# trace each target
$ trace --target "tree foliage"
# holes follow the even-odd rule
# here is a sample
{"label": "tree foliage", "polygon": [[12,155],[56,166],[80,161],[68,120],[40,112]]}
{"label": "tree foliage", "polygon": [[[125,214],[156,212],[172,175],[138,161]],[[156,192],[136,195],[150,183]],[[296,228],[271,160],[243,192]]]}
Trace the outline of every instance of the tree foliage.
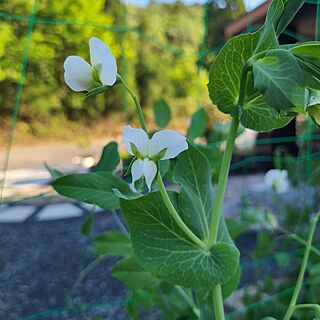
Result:
{"label": "tree foliage", "polygon": [[[84,0],[68,0],[64,1],[44,0],[38,2],[35,23],[31,39],[19,112],[19,120],[34,126],[38,123],[44,123],[53,118],[65,117],[68,121],[94,120],[113,110],[122,110],[126,100],[124,92],[118,87],[112,88],[113,92],[84,101],[81,96],[73,94],[65,84],[63,77],[63,63],[66,57],[75,54],[89,59],[88,43],[89,37],[96,36],[108,43],[117,59],[119,72],[124,75],[129,74],[128,82],[137,92],[144,108],[151,107],[161,97],[167,98],[173,107],[177,105],[185,107],[190,100],[194,111],[199,89],[198,68],[199,50],[204,33],[203,25],[204,11],[201,5],[188,6],[180,2],[168,4],[152,2],[143,8],[130,5],[124,6],[120,0],[99,0],[92,2]],[[8,1],[0,0],[0,11],[19,17],[12,20],[1,18],[0,39],[0,95],[2,120],[11,116],[15,101],[16,89],[20,78],[21,68],[28,32],[28,26],[33,4],[33,0],[14,0]],[[236,1],[237,5],[230,1],[226,1],[226,6],[220,1],[213,1],[209,6],[209,16],[208,27],[211,37],[207,36],[206,48],[216,46],[222,41],[221,30],[227,19],[243,10],[242,1]],[[199,84],[204,88],[206,80]]]}

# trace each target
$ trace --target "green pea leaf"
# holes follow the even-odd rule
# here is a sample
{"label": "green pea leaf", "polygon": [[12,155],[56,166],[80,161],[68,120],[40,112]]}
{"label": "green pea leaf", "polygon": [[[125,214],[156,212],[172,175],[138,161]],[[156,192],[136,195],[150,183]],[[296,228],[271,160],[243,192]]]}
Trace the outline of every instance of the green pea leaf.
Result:
{"label": "green pea leaf", "polygon": [[116,263],[112,269],[111,274],[131,289],[135,289],[152,288],[156,287],[159,284],[160,280],[151,275],[151,273],[144,270],[138,262],[135,257],[131,256],[123,259]]}
{"label": "green pea leaf", "polygon": [[262,96],[258,96],[245,104],[242,110],[240,119],[243,126],[250,129],[260,132],[267,132],[279,128],[281,128],[288,124],[293,118],[293,116],[286,116],[275,110],[266,104]]}
{"label": "green pea leaf", "polygon": [[283,110],[304,113],[305,111],[305,80],[304,75],[297,60],[292,53],[283,49],[278,49],[276,50],[271,50],[261,59],[260,59],[253,64],[254,82],[255,88],[263,95],[265,103],[277,110]]}
{"label": "green pea leaf", "polygon": [[62,177],[54,181],[53,187],[60,195],[88,203],[97,205],[105,209],[117,209],[120,207],[118,198],[113,191],[113,189],[118,189],[123,194],[128,195],[132,195],[133,193],[128,184],[113,174],[106,172],[98,172],[94,173],[78,174],[73,174]]}
{"label": "green pea leaf", "polygon": [[173,175],[174,180],[182,185],[181,191],[178,197],[178,205],[180,214],[187,225],[192,226],[192,231],[197,234],[197,236],[203,239],[207,238],[209,234],[209,223],[211,216],[213,206],[214,196],[213,188],[211,184],[210,164],[204,154],[197,148],[189,144],[189,148],[188,151],[182,153],[178,158]]}
{"label": "green pea leaf", "polygon": [[110,143],[106,145],[103,149],[103,151],[100,159],[97,165],[91,169],[93,172],[102,171],[106,171],[111,172],[115,170],[120,161],[120,158],[118,150],[118,144],[115,142],[110,142]]}
{"label": "green pea leaf", "polygon": [[228,282],[235,272],[235,267],[239,262],[239,251],[231,244],[224,242],[220,242],[215,245],[207,252],[200,249],[191,242],[181,230],[172,218],[161,198],[160,192],[155,192],[134,200],[120,200],[122,210],[128,223],[135,256],[142,267],[153,274],[158,278],[189,288],[211,287],[219,283],[222,284]]}
{"label": "green pea leaf", "polygon": [[240,83],[240,79],[244,65],[253,55],[259,40],[259,36],[258,32],[253,34],[246,34],[235,37],[228,41],[227,43],[220,52],[212,64],[209,74],[209,81],[208,85],[209,95],[213,104],[215,104],[221,112],[228,114],[237,110],[238,106]]}
{"label": "green pea leaf", "polygon": [[116,256],[126,256],[132,253],[132,246],[130,240],[123,233],[116,231],[109,231],[101,234],[96,237],[93,241],[94,245],[91,249],[91,251],[98,255],[110,254]]}
{"label": "green pea leaf", "polygon": [[192,141],[196,138],[201,136],[205,133],[208,122],[208,116],[206,112],[203,108],[199,108],[193,115],[191,120],[191,124],[189,128],[188,127],[187,138],[191,141]]}
{"label": "green pea leaf", "polygon": [[94,219],[94,211],[95,209],[94,206],[90,213],[86,216],[85,220],[81,227],[81,233],[85,236],[89,236],[91,232],[92,226]]}
{"label": "green pea leaf", "polygon": [[46,163],[44,164],[46,169],[47,169],[51,176],[53,180],[55,180],[63,176],[65,174],[59,170],[54,168],[50,166]]}
{"label": "green pea leaf", "polygon": [[264,27],[272,26],[276,32],[276,38],[283,32],[299,10],[302,6],[306,0],[273,0],[268,10],[266,17],[266,21]]}
{"label": "green pea leaf", "polygon": [[[280,2],[282,1],[284,5],[281,16],[276,23],[276,33],[278,37],[286,28],[292,20],[302,6],[304,4],[305,0],[278,0],[279,3]],[[273,1],[273,2],[277,2],[277,1]]]}
{"label": "green pea leaf", "polygon": [[163,99],[159,99],[159,100],[155,102],[154,109],[153,108],[154,113],[154,117],[157,125],[159,126],[157,127],[163,128],[167,126],[170,121],[171,117],[171,113],[170,108],[167,102]]}
{"label": "green pea leaf", "polygon": [[289,45],[288,50],[295,55],[298,59],[298,61],[302,69],[303,69],[306,80],[306,87],[318,90],[320,90],[320,42],[310,42],[308,43],[301,44],[290,46]]}
{"label": "green pea leaf", "polygon": [[238,286],[240,281],[241,275],[240,265],[239,264],[235,267],[236,269],[236,270],[234,274],[229,280],[228,282],[224,283],[221,287],[222,291],[222,295],[224,299],[228,298],[235,290]]}

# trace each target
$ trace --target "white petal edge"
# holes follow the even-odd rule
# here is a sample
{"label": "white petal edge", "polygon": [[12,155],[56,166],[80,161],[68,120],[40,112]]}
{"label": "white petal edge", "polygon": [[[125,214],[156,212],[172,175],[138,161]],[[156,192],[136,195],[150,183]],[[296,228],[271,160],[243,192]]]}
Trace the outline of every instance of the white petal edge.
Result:
{"label": "white petal edge", "polygon": [[117,70],[116,60],[111,52],[109,47],[103,42],[99,38],[94,37],[89,40],[90,55],[91,65],[98,70],[100,80],[104,86],[105,85],[112,86],[116,82]]}
{"label": "white petal edge", "polygon": [[149,191],[151,191],[151,189],[152,183],[157,173],[157,166],[154,162],[149,160],[150,159],[145,158],[143,161],[143,172],[147,186]]}
{"label": "white petal edge", "polygon": [[89,90],[93,87],[93,72],[92,68],[89,63],[82,58],[78,56],[68,56],[64,63],[64,71],[65,69],[64,77],[66,84],[74,91],[79,92]]}
{"label": "white petal edge", "polygon": [[150,157],[157,155],[160,152],[165,149],[167,149],[165,154],[162,158],[162,160],[174,158],[179,154],[184,151],[188,149],[188,145],[185,137],[176,131],[172,130],[163,130],[155,133],[151,139],[150,143],[149,154]]}
{"label": "white petal edge", "polygon": [[138,160],[134,161],[131,167],[131,171],[132,179],[131,187],[134,191],[135,190],[135,186],[134,185],[136,181],[140,179],[143,175],[143,161],[140,159],[136,159]]}
{"label": "white petal edge", "polygon": [[265,175],[264,179],[265,183],[268,187],[272,187],[273,184],[275,180],[281,179],[281,170],[275,169],[270,169]]}
{"label": "white petal edge", "polygon": [[141,155],[146,156],[149,149],[149,140],[148,136],[145,131],[141,129],[133,128],[130,126],[124,126],[123,129],[123,142],[125,145],[128,152],[132,155],[134,155],[131,147],[131,143],[133,143],[137,148],[137,149]]}

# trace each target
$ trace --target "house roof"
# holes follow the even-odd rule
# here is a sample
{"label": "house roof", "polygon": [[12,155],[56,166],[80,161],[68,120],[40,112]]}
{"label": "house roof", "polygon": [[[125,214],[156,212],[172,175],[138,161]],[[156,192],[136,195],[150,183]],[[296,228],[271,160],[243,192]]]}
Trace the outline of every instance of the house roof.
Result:
{"label": "house roof", "polygon": [[256,25],[263,22],[267,12],[269,5],[272,0],[268,0],[262,4],[258,7],[252,11],[243,15],[239,18],[237,20],[233,21],[227,25],[224,31],[225,32],[225,36],[226,38],[230,38],[244,31],[248,26],[252,25]]}

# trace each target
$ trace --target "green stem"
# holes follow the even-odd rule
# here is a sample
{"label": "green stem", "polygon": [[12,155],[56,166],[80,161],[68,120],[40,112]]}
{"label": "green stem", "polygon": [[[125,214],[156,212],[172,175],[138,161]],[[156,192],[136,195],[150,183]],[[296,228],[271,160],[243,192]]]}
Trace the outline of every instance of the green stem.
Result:
{"label": "green stem", "polygon": [[308,237],[307,242],[306,248],[304,254],[301,266],[296,285],[295,289],[293,294],[288,308],[283,320],[289,320],[295,311],[297,299],[301,289],[307,265],[311,247],[316,225],[320,217],[320,212],[318,212],[318,213],[314,219],[313,219]]}
{"label": "green stem", "polygon": [[[304,246],[308,245],[307,244],[307,241],[302,238],[296,234],[289,231],[283,228],[280,228],[280,230],[284,232],[286,234],[291,238],[295,240]],[[310,250],[314,253],[320,256],[320,250],[316,248],[313,246],[311,246]]]}
{"label": "green stem", "polygon": [[[212,214],[208,244],[209,248],[215,244],[217,240],[220,219],[223,202],[227,183],[231,160],[233,152],[235,140],[239,125],[239,118],[233,116],[225,150],[223,157],[219,175],[218,185],[214,208]],[[213,287],[212,293],[214,306],[215,318],[217,320],[224,320],[223,297],[222,299],[221,285],[217,285]]]}
{"label": "green stem", "polygon": [[221,288],[221,284],[214,286],[212,290],[213,302],[215,316],[215,320],[223,320],[225,319],[224,315],[223,300]]}
{"label": "green stem", "polygon": [[210,232],[208,242],[208,246],[210,247],[216,243],[217,239],[218,230],[220,219],[221,211],[225,193],[228,176],[232,155],[234,147],[235,139],[237,134],[239,123],[239,118],[233,116],[225,150],[223,157],[219,175],[217,191],[214,207],[211,220]]}
{"label": "green stem", "polygon": [[143,114],[141,106],[137,97],[130,89],[127,85],[123,78],[118,74],[117,75],[117,79],[120,83],[121,82],[125,89],[131,96],[134,101],[137,110],[140,123],[143,130],[148,133],[147,130],[146,125]]}
{"label": "green stem", "polygon": [[163,182],[160,172],[158,170],[157,179],[157,183],[159,187],[160,192],[164,202],[169,212],[175,221],[184,233],[196,244],[202,249],[207,252],[207,245],[194,234],[188,227],[181,218],[174,207],[171,201]]}
{"label": "green stem", "polygon": [[298,304],[300,305],[296,305],[295,308],[296,309],[302,309],[306,308],[311,309],[316,309],[320,308],[320,305],[316,304]]}

